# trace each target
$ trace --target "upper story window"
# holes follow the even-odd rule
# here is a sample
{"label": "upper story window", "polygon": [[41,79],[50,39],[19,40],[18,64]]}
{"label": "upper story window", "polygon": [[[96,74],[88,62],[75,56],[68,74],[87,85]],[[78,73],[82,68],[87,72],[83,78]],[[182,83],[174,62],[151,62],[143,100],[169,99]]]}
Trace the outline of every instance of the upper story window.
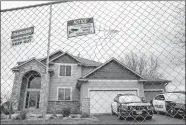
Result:
{"label": "upper story window", "polygon": [[67,65],[60,65],[59,76],[71,76],[72,71],[70,70],[72,70],[71,66]]}

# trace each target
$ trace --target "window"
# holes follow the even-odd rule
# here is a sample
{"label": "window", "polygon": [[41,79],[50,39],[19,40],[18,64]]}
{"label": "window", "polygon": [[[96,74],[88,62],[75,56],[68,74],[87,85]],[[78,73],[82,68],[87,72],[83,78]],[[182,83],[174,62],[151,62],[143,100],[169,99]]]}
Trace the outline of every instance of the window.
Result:
{"label": "window", "polygon": [[28,91],[26,94],[26,101],[25,108],[31,108],[32,107],[39,108],[39,104],[40,94],[39,92],[32,91]]}
{"label": "window", "polygon": [[159,100],[160,96],[161,95],[159,95],[155,97],[155,100]]}
{"label": "window", "polygon": [[32,89],[36,88],[34,89],[40,89],[41,87],[41,77],[30,76],[32,77],[29,78],[28,87],[30,89],[34,88]]}
{"label": "window", "polygon": [[71,76],[71,66],[65,65],[60,65],[60,70],[59,75],[62,76]]}
{"label": "window", "polygon": [[122,103],[135,102],[141,102],[141,100],[138,96],[132,95],[128,95],[130,96],[120,96],[119,98],[119,102]]}
{"label": "window", "polygon": [[37,108],[35,109],[39,108],[40,96],[41,83],[41,79],[40,75],[36,72],[34,71],[30,71],[32,72],[28,72],[28,74],[26,74],[23,81],[27,82],[27,85],[25,93],[25,97],[24,102],[25,108]]}
{"label": "window", "polygon": [[155,100],[165,100],[164,96],[163,95],[159,95],[155,97]]}
{"label": "window", "polygon": [[58,100],[71,100],[71,89],[69,88],[58,88]]}

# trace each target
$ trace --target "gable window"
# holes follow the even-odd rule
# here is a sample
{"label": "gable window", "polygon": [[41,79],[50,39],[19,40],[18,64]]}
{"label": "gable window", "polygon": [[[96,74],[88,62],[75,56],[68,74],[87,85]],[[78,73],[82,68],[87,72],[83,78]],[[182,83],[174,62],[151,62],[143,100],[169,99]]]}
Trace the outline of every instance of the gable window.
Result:
{"label": "gable window", "polygon": [[71,66],[67,65],[60,65],[59,77],[60,76],[71,76],[71,70],[72,70]]}
{"label": "gable window", "polygon": [[58,88],[58,100],[71,100],[71,88]]}

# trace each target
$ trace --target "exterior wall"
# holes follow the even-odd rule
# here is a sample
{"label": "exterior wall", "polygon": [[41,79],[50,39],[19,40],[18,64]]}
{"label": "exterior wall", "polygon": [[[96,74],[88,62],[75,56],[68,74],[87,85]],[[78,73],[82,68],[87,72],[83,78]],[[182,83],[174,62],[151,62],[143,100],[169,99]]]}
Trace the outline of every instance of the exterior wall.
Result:
{"label": "exterior wall", "polygon": [[158,83],[157,82],[155,83],[151,82],[153,83],[144,83],[144,89],[165,89],[165,88],[164,84]]}
{"label": "exterior wall", "polygon": [[133,74],[135,73],[133,73],[119,64],[115,61],[112,61],[110,62],[104,66],[100,68],[100,69],[88,76],[85,78],[92,79],[105,79],[120,80],[138,80],[139,78],[140,77]]}
{"label": "exterior wall", "polygon": [[86,98],[89,98],[89,90],[93,89],[97,89],[102,90],[100,89],[107,90],[123,90],[138,89],[138,96],[142,97],[146,96],[144,94],[144,88],[142,83],[138,83],[138,81],[136,80],[90,80],[86,83],[83,83],[81,86],[80,93],[81,97],[80,101],[81,99],[81,105],[84,106],[88,106],[86,107],[81,107],[82,112],[83,110],[86,111],[90,107],[86,101],[85,102],[87,104],[83,104],[84,102],[83,100]]}
{"label": "exterior wall", "polygon": [[41,77],[41,87],[40,96],[39,109],[36,110],[44,111],[43,110],[45,106],[44,104],[46,104],[44,98],[46,94],[45,95],[46,83],[47,78],[46,80],[46,78],[45,67],[39,63],[35,60],[33,60],[23,65],[19,68],[19,71],[15,71],[15,75],[13,87],[12,92],[11,99],[13,104],[12,104],[14,108],[15,111],[19,111],[18,110],[23,108],[23,104],[18,104],[23,102],[22,97],[23,97],[22,93],[23,94],[21,90],[22,82],[24,82],[23,78],[26,73],[30,71],[35,71],[39,73]]}
{"label": "exterior wall", "polygon": [[74,114],[80,113],[80,105],[79,101],[67,101],[63,102],[53,101],[49,101],[47,111],[47,113],[52,113],[61,114],[64,107],[65,108],[70,108],[71,109],[71,113]]}
{"label": "exterior wall", "polygon": [[82,67],[82,76],[86,75],[87,74],[96,68],[97,67]]}
{"label": "exterior wall", "polygon": [[154,82],[150,83],[144,83],[144,90],[146,101],[148,102],[154,98],[155,96],[161,92],[165,91],[165,87],[164,84],[158,83],[159,82],[153,83]]}
{"label": "exterior wall", "polygon": [[54,70],[54,74],[52,75],[50,80],[49,95],[49,101],[58,101],[57,98],[57,88],[60,87],[68,87],[72,88],[72,100],[75,101],[79,101],[80,97],[79,91],[76,88],[77,78],[78,80],[81,76],[81,67],[76,64],[69,64],[69,63],[67,64],[72,66],[72,76],[59,76],[59,66],[65,64],[63,63],[56,63],[49,68],[52,68]]}

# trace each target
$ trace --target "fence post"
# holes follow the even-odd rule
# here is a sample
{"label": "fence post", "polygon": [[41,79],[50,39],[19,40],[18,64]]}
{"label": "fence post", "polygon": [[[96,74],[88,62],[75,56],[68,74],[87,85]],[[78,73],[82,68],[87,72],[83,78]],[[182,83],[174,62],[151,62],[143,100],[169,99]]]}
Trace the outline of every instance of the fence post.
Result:
{"label": "fence post", "polygon": [[44,103],[45,107],[44,105],[45,110],[44,108],[44,113],[43,118],[44,116],[44,122],[46,119],[47,110],[48,104],[48,100],[49,86],[49,78],[50,80],[49,74],[50,76],[49,71],[49,60],[50,48],[50,44],[51,30],[51,20],[52,16],[51,18],[52,14],[52,3],[50,6],[50,10],[49,14],[50,12],[49,17],[49,24],[48,39],[47,54],[46,69],[46,86],[44,87],[47,87],[43,90],[47,91],[45,93],[45,99]]}

